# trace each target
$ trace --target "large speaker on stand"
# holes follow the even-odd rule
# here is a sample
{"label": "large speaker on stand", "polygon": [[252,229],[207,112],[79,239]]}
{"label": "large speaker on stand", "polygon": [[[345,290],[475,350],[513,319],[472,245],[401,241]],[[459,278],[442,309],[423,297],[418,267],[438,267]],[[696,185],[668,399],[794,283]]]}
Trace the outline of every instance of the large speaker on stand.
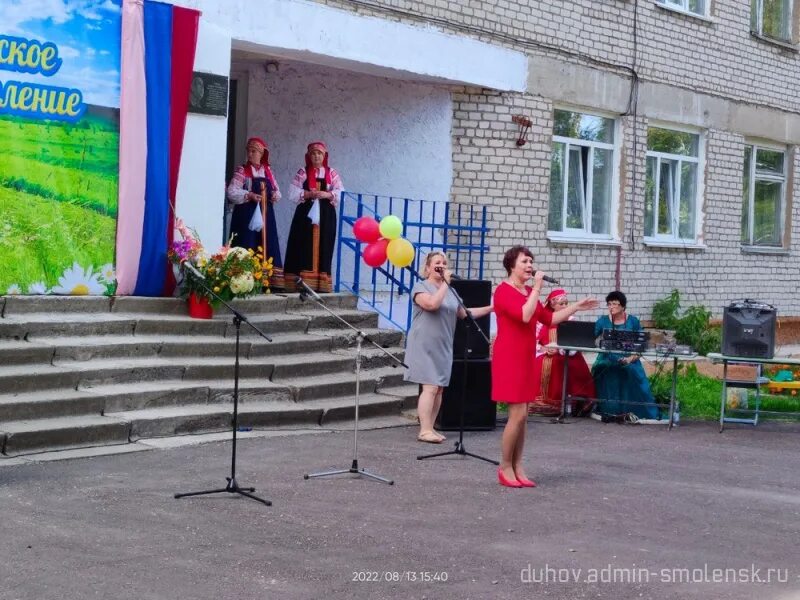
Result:
{"label": "large speaker on stand", "polygon": [[[459,430],[461,413],[462,389],[466,390],[464,400],[464,430],[487,430],[494,429],[496,416],[496,404],[491,401],[491,370],[489,345],[477,331],[468,331],[468,323],[466,319],[458,319],[454,336],[454,359],[449,388],[444,389],[442,405],[439,415],[439,428],[448,431]],[[490,281],[480,280],[452,280],[451,285],[452,289],[459,294],[467,308],[486,306],[491,303],[492,286]],[[475,320],[488,339],[490,335],[490,315]],[[462,381],[466,369],[466,384]]]}
{"label": "large speaker on stand", "polygon": [[[454,359],[484,359],[489,358],[489,347],[484,338],[475,331],[470,332],[465,357],[465,342],[467,323],[460,318],[457,323],[454,338]],[[491,296],[492,286],[490,281],[480,280],[452,280],[451,285],[452,289],[458,293],[467,308],[486,306],[491,303]],[[489,338],[491,319],[490,314],[475,320],[488,339]]]}
{"label": "large speaker on stand", "polygon": [[727,356],[751,358],[763,358],[770,359],[774,357],[776,321],[776,311],[774,307],[768,304],[746,299],[734,302],[724,308],[722,335],[722,354]]}
{"label": "large speaker on stand", "polygon": [[491,400],[491,361],[487,359],[454,360],[449,387],[445,388],[438,420],[439,429],[447,431],[459,430],[461,414],[461,399],[462,379],[465,367],[467,369],[466,396],[464,400],[464,429],[469,431],[484,430],[491,430],[495,428],[496,412],[496,403]]}
{"label": "large speaker on stand", "polygon": [[[491,400],[491,365],[489,357],[489,345],[477,331],[468,331],[467,319],[458,319],[454,336],[454,358],[449,387],[444,390],[442,404],[437,422],[438,429],[449,431],[456,431],[460,429],[462,401],[462,390],[466,391],[463,399],[464,421],[464,430],[490,430],[495,428],[496,406]],[[459,295],[467,308],[486,306],[491,303],[492,286],[490,281],[478,280],[452,280],[450,286]],[[490,315],[475,320],[488,339],[490,333]],[[466,370],[466,382],[463,381]]]}

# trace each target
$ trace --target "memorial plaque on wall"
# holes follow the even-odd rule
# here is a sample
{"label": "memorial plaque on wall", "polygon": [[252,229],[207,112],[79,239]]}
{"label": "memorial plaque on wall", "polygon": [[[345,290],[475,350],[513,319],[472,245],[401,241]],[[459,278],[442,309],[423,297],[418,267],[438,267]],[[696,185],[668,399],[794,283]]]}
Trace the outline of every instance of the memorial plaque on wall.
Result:
{"label": "memorial plaque on wall", "polygon": [[227,116],[228,100],[228,77],[224,76],[198,72],[194,72],[193,75],[189,99],[189,112],[217,116]]}

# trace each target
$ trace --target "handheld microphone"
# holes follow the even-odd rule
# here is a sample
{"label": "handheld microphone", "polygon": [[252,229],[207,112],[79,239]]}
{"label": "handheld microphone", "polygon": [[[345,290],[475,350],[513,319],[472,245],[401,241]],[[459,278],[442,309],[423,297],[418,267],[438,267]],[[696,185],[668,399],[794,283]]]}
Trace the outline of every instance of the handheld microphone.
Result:
{"label": "handheld microphone", "polygon": [[194,277],[201,280],[205,280],[206,279],[202,273],[196,269],[196,268],[192,263],[186,260],[181,263],[182,267],[190,272],[192,275]]}
{"label": "handheld microphone", "polygon": [[[451,279],[455,281],[458,281],[463,279],[463,278],[455,274],[451,273]],[[443,275],[445,269],[442,267],[435,267],[434,270],[438,273]]]}
{"label": "handheld microphone", "polygon": [[[556,279],[552,277],[546,275],[541,279],[546,282],[553,284],[559,285],[560,282]],[[535,277],[536,271],[534,271],[534,275]]]}
{"label": "handheld microphone", "polygon": [[302,288],[301,293],[301,299],[303,295],[309,295],[316,301],[324,304],[325,303],[322,297],[321,297],[311,288],[304,282],[302,278],[298,276],[295,280],[296,285]]}

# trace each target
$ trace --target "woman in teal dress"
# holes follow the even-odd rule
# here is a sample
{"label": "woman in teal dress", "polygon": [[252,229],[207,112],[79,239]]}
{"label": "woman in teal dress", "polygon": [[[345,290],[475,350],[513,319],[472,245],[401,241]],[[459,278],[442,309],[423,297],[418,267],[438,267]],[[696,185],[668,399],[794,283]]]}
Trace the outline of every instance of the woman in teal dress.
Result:
{"label": "woman in teal dress", "polygon": [[[619,353],[599,353],[592,369],[597,395],[600,400],[600,413],[616,415],[631,412],[641,419],[659,419],[659,411],[651,391],[648,379],[641,364],[639,355]],[[638,318],[626,313],[627,298],[621,291],[613,291],[607,295],[606,299],[609,315],[600,317],[595,323],[595,336],[601,335],[604,329],[615,329],[631,331],[641,331],[641,325]]]}

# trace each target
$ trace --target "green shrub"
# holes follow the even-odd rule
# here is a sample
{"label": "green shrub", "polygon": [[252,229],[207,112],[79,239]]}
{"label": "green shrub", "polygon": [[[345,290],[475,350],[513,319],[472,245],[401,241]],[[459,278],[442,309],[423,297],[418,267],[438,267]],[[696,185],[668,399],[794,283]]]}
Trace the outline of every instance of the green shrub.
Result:
{"label": "green shrub", "polygon": [[706,356],[709,352],[721,352],[722,330],[720,325],[707,325],[707,327],[697,333],[695,342],[687,342],[700,354]]}
{"label": "green shrub", "polygon": [[690,346],[701,355],[705,355],[711,352],[719,352],[721,348],[721,327],[710,325],[711,312],[703,306],[691,306],[684,311],[683,315],[679,317],[680,303],[680,292],[675,288],[667,297],[654,303],[652,313],[655,328],[674,330],[676,342]]}
{"label": "green shrub", "polygon": [[678,321],[678,312],[680,308],[680,296],[677,289],[673,289],[669,296],[654,303],[652,311],[652,318],[656,328],[672,330],[676,329]]}

